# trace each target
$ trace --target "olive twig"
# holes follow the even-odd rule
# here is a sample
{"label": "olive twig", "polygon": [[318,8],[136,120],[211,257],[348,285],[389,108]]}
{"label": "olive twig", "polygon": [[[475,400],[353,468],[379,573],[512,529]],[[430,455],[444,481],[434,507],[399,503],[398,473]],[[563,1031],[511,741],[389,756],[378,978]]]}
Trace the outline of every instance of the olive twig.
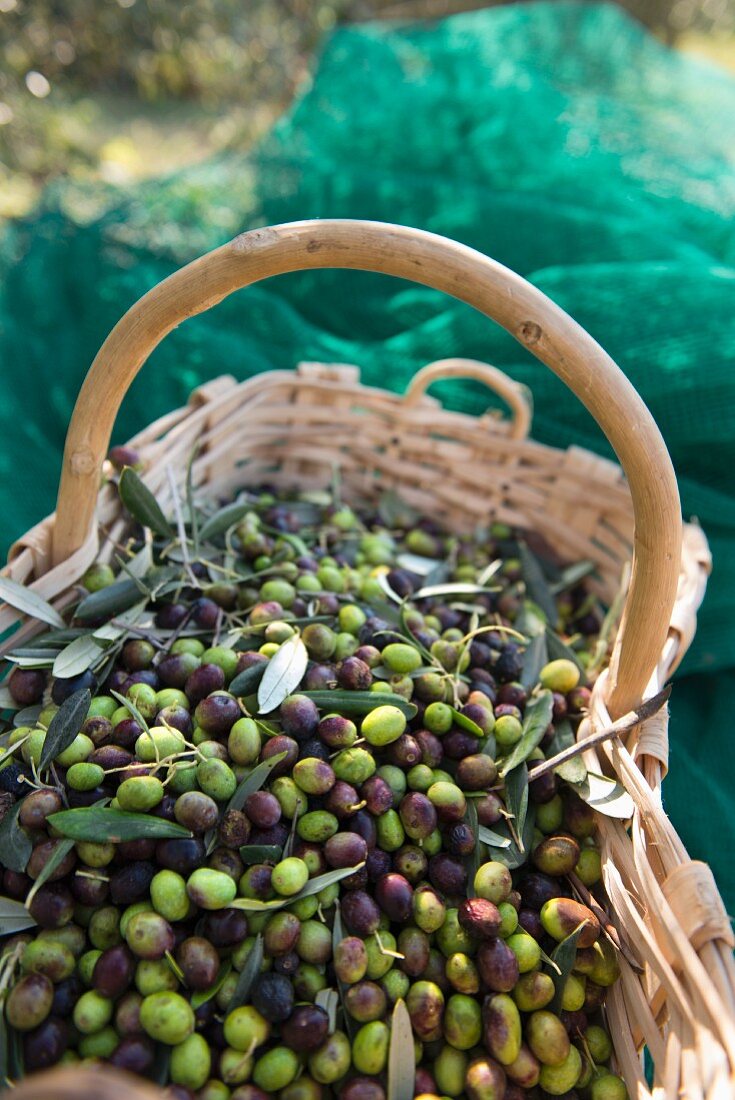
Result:
{"label": "olive twig", "polygon": [[637,709],[629,712],[608,726],[581,740],[552,757],[539,764],[530,771],[528,777],[530,782],[555,769],[561,764],[594,746],[629,731],[658,712],[666,704],[671,692],[671,685],[667,685],[662,691],[639,705]]}

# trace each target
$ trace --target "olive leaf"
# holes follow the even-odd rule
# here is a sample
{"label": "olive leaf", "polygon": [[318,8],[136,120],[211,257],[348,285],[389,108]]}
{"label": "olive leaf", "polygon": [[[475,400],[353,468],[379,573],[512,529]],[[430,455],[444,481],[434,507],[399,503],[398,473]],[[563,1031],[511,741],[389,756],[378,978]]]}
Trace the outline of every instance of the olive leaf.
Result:
{"label": "olive leaf", "polygon": [[66,857],[75,845],[75,841],[71,839],[65,839],[59,841],[56,848],[50,858],[46,861],[26,897],[25,904],[28,908],[36,894]]}
{"label": "olive leaf", "polygon": [[555,625],[558,619],[558,614],[554,598],[542,568],[538,560],[528,547],[524,540],[518,540],[518,554],[521,566],[522,575],[528,595],[539,607],[546,617],[548,622]]}
{"label": "olive leaf", "polygon": [[25,904],[12,898],[0,897],[0,937],[15,934],[35,926],[36,922],[28,911],[27,907],[30,898],[30,894]]}
{"label": "olive leaf", "polygon": [[225,812],[232,810],[241,810],[248,796],[261,789],[275,767],[286,757],[287,753],[283,751],[261,762],[246,776],[241,780],[233,795],[227,805]]}
{"label": "olive leaf", "polygon": [[[546,759],[550,759],[575,744],[575,737],[570,723],[566,718],[556,722],[554,735],[545,750]],[[554,770],[560,777],[570,783],[583,783],[587,775],[587,769],[580,754],[560,763]]]}
{"label": "olive leaf", "polygon": [[556,967],[548,967],[554,984],[555,992],[549,1010],[558,1015],[562,1009],[562,1002],[565,986],[573,967],[576,957],[576,948],[577,942],[587,922],[583,920],[565,939],[561,941],[551,954],[551,959]]}
{"label": "olive leaf", "polygon": [[522,840],[528,808],[529,798],[528,768],[524,762],[506,774],[505,781],[505,801],[508,811],[512,814],[514,821],[514,827],[518,838]]}
{"label": "olive leaf", "polygon": [[553,697],[551,691],[544,690],[532,698],[526,704],[521,737],[509,754],[502,762],[499,768],[500,776],[505,776],[522,762],[526,761],[535,748],[539,745],[552,719],[553,709]]}
{"label": "olive leaf", "polygon": [[235,503],[226,506],[215,513],[203,523],[199,532],[199,538],[201,542],[207,542],[217,538],[243,519],[248,512],[252,510],[252,503]]}
{"label": "olive leaf", "polygon": [[478,825],[478,835],[481,842],[486,845],[495,848],[509,848],[512,842],[510,837],[494,831],[484,825]]}
{"label": "olive leaf", "polygon": [[337,1011],[340,1001],[338,992],[332,988],[326,988],[318,991],[314,1000],[314,1004],[323,1009],[328,1014],[328,1033],[333,1034],[336,1028],[336,1021]]}
{"label": "olive leaf", "polygon": [[33,618],[44,622],[56,627],[62,628],[66,625],[60,614],[46,601],[33,590],[22,585],[8,577],[0,577],[0,599],[16,609]]}
{"label": "olive leaf", "polygon": [[6,995],[4,992],[0,997],[0,1081],[4,1087],[10,1085],[11,1081],[9,1063],[9,1026],[6,1021],[6,1011],[5,1007]]}
{"label": "olive leaf", "polygon": [[23,802],[17,802],[7,812],[0,823],[0,863],[7,869],[18,872],[25,872],[33,847],[30,839],[19,823],[18,816]]}
{"label": "olive leaf", "polygon": [[135,721],[140,725],[143,730],[147,732],[149,729],[148,723],[133,702],[125,696],[111,689],[110,694],[123,706],[127,709]]}
{"label": "olive leaf", "polygon": [[253,986],[260,972],[264,956],[263,937],[260,931],[256,936],[240,974],[231,998],[227,1006],[228,1013],[249,1000]]}
{"label": "olive leaf", "polygon": [[450,707],[452,714],[454,723],[461,728],[479,738],[484,738],[485,734],[479,725],[467,716],[462,713],[454,707]]}
{"label": "olive leaf", "polygon": [[282,857],[283,851],[281,847],[277,845],[246,845],[239,848],[240,857],[246,865],[252,865],[270,862],[277,863]]}
{"label": "olive leaf", "polygon": [[7,686],[4,684],[0,686],[0,710],[18,710],[20,705],[14,700]]}
{"label": "olive leaf", "polygon": [[228,958],[221,965],[214,983],[207,990],[198,990],[192,994],[190,1004],[195,1011],[204,1004],[216,996],[232,970],[232,961]]}
{"label": "olive leaf", "polygon": [[268,901],[246,898],[237,898],[230,903],[230,907],[252,912],[266,912],[279,909],[298,900],[318,893],[360,870],[364,865],[364,861],[352,868],[341,868],[333,870],[309,880],[301,891],[296,896],[276,898]]}
{"label": "olive leaf", "polygon": [[380,496],[377,507],[378,516],[387,528],[407,528],[413,526],[419,518],[419,513],[393,490],[386,490]]}
{"label": "olive leaf", "polygon": [[[402,552],[397,555],[396,563],[399,568],[404,569],[425,579],[431,579],[432,583],[437,583],[446,579],[448,572],[448,564],[443,561],[408,552]],[[438,576],[439,572],[445,576]]]}
{"label": "olive leaf", "polygon": [[626,820],[633,816],[635,805],[631,797],[620,783],[607,777],[588,771],[585,780],[578,783],[569,784],[580,797],[594,809],[606,816]]}
{"label": "olive leaf", "polygon": [[127,511],[145,527],[164,538],[171,538],[175,532],[166,519],[154,496],[132,467],[125,466],[121,474],[118,486],[119,495]]}
{"label": "olive leaf", "polygon": [[258,704],[260,713],[271,713],[298,687],[304,675],[308,662],[308,652],[300,635],[295,634],[280,645],[279,649],[269,661],[258,688]]}
{"label": "olive leaf", "polygon": [[393,693],[381,692],[340,690],[334,691],[322,690],[300,692],[314,702],[318,709],[338,713],[344,716],[364,716],[382,705],[389,705],[397,708],[410,720],[416,716],[418,709],[415,704],[406,701],[403,697]]}
{"label": "olive leaf", "polygon": [[169,1079],[169,1069],[172,1049],[169,1045],[162,1043],[157,1043],[153,1063],[151,1067],[146,1074],[152,1082],[162,1087],[168,1083]]}
{"label": "olive leaf", "polygon": [[263,661],[254,664],[244,669],[233,678],[229,685],[228,689],[229,693],[237,697],[243,697],[252,694],[259,684],[262,679],[269,662]]}
{"label": "olive leaf", "polygon": [[584,676],[586,673],[577,653],[560,638],[558,634],[548,628],[546,629],[546,638],[549,657],[550,660],[565,659],[572,661],[580,670]]}
{"label": "olive leaf", "polygon": [[141,589],[136,580],[129,578],[123,578],[104,588],[92,593],[84,598],[77,607],[74,613],[75,618],[82,621],[93,619],[108,619],[129,609],[141,599]]}
{"label": "olive leaf", "polygon": [[525,689],[530,690],[538,683],[541,670],[548,662],[548,650],[546,640],[545,631],[541,631],[533,636],[524,653],[520,682]]}
{"label": "olive leaf", "polygon": [[473,850],[470,854],[467,863],[467,897],[475,897],[474,882],[477,871],[483,861],[482,854],[482,843],[476,805],[474,799],[468,799],[464,821],[472,831],[475,841]]}
{"label": "olive leaf", "polygon": [[[488,844],[488,851],[489,859],[502,863],[511,870],[518,868],[527,862],[528,854],[532,840],[535,821],[535,808],[533,804],[529,804],[524,828],[519,838],[522,846],[519,846],[512,834],[507,823],[498,823],[497,829],[503,839],[503,845]],[[480,826],[481,834],[485,831]]]}
{"label": "olive leaf", "polygon": [[40,772],[46,769],[66,748],[70,746],[79,732],[88,714],[91,703],[91,691],[85,687],[68,697],[62,704],[51,720],[45,736],[38,766]]}
{"label": "olive leaf", "polygon": [[162,818],[105,807],[92,806],[60,811],[47,817],[48,822],[64,836],[80,841],[110,842],[117,843],[141,839],[191,838],[192,833],[181,825]]}
{"label": "olive leaf", "polygon": [[94,634],[87,634],[74,640],[56,656],[53,664],[52,673],[55,678],[72,678],[88,670],[104,655],[104,642],[96,640]]}
{"label": "olive leaf", "polygon": [[414,1042],[410,1017],[403,998],[398,998],[394,1007],[391,1020],[391,1029],[388,1059],[388,1081],[387,1100],[412,1100],[414,1095],[415,1073],[415,1060],[413,1056]]}
{"label": "olive leaf", "polygon": [[596,567],[595,563],[589,560],[582,560],[567,567],[563,570],[560,576],[549,588],[554,595],[558,595],[566,590],[574,587],[587,577],[596,571]]}
{"label": "olive leaf", "polygon": [[412,599],[416,600],[457,595],[468,595],[494,592],[498,589],[474,583],[458,582],[432,585],[422,587],[412,595]]}
{"label": "olive leaf", "polygon": [[13,717],[13,726],[16,728],[27,726],[32,727],[36,726],[41,713],[44,708],[42,703],[26,707],[22,710],[17,712]]}

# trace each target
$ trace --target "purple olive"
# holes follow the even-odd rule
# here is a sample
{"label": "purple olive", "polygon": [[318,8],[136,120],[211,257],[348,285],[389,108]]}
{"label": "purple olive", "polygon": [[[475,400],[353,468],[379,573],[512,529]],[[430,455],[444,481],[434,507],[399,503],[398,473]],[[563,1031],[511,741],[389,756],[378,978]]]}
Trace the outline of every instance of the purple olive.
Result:
{"label": "purple olive", "polygon": [[406,845],[399,849],[393,856],[393,870],[402,875],[414,886],[421,882],[425,878],[428,867],[428,860],[422,849],[414,845]]}
{"label": "purple olive", "polygon": [[403,923],[410,917],[412,910],[413,888],[407,879],[398,873],[389,873],[379,879],[375,886],[374,893],[375,900],[381,909],[391,921]]}
{"label": "purple olive", "polygon": [[342,917],[349,930],[356,935],[363,937],[370,935],[377,930],[380,924],[380,910],[372,897],[362,890],[346,891],[341,900]]}
{"label": "purple olive", "polygon": [[347,690],[368,690],[372,684],[373,678],[370,666],[358,657],[353,655],[344,660],[337,669],[337,680],[340,687]]}
{"label": "purple olive", "polygon": [[340,832],[328,839],[324,845],[324,854],[326,861],[330,868],[341,868],[352,867],[366,860],[368,850],[367,845],[362,836],[352,832]]}
{"label": "purple olive", "polygon": [[203,664],[193,670],[185,682],[184,690],[191,703],[195,706],[212,693],[223,689],[225,685],[225,676],[223,670],[216,664]]}
{"label": "purple olive", "polygon": [[467,871],[462,862],[446,853],[441,852],[429,859],[429,878],[433,886],[443,894],[453,896],[464,895],[467,877]]}
{"label": "purple olive", "polygon": [[96,962],[92,977],[92,985],[102,996],[112,999],[117,999],[129,988],[134,976],[136,963],[129,949],[124,945],[120,944],[109,948],[103,952]]}
{"label": "purple olive", "polygon": [[8,681],[8,688],[14,701],[23,707],[30,706],[41,701],[46,683],[46,673],[40,670],[15,668]]}
{"label": "purple olive", "polygon": [[515,954],[502,939],[491,939],[484,941],[478,949],[477,958],[477,964],[482,980],[488,988],[496,992],[510,992],[518,980],[519,974],[518,962]]}
{"label": "purple olive", "polygon": [[399,807],[399,815],[406,833],[411,839],[418,840],[424,839],[430,835],[437,826],[437,811],[425,794],[417,791],[410,791],[401,801]]}

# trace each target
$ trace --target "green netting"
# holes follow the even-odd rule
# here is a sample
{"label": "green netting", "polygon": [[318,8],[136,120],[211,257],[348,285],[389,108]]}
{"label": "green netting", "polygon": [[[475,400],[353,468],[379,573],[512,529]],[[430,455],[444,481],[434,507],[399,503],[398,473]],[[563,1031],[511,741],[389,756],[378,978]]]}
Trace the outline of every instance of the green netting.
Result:
{"label": "green netting", "polygon": [[[470,243],[520,272],[576,317],[619,362],[652,409],[670,448],[680,480],[685,516],[698,515],[713,547],[715,569],[696,640],[673,698],[672,769],[665,789],[666,805],[692,854],[713,861],[726,896],[735,904],[734,828],[729,804],[735,768],[728,743],[735,657],[735,331],[732,324],[735,304],[735,83],[724,74],[666,50],[612,6],[548,3],[501,8],[420,26],[375,25],[338,31],[326,45],[312,85],[267,139],[249,156],[229,155],[127,194],[109,189],[81,192],[68,184],[48,194],[43,209],[7,233],[3,248],[0,338],[4,383],[0,469],[5,545],[52,508],[65,428],[74,394],[98,346],[124,310],[174,267],[247,227],[315,216],[371,217],[431,229]],[[551,373],[529,358],[509,336],[464,306],[427,290],[369,274],[323,272],[288,276],[241,293],[171,335],[134,385],[117,428],[118,441],[183,400],[198,381],[224,371],[245,375],[310,359],[359,363],[365,380],[401,390],[418,365],[450,353],[488,359],[532,387],[536,404],[534,436],[562,448],[573,442],[607,454],[607,445],[584,410]],[[480,411],[487,401],[479,387],[448,385],[444,397],[457,408]]]}

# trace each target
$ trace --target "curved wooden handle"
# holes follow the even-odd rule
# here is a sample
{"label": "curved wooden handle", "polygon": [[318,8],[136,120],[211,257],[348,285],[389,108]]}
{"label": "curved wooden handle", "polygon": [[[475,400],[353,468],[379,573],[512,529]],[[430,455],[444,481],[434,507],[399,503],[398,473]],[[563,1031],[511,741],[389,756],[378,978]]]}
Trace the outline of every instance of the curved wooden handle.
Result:
{"label": "curved wooden handle", "polygon": [[345,268],[371,270],[415,281],[443,291],[471,305],[501,324],[574,391],[598,422],[613,447],[629,480],[635,516],[635,549],[630,587],[621,625],[622,637],[612,671],[608,707],[614,717],[630,710],[640,698],[661,654],[676,593],[681,551],[681,518],[677,485],[668,452],[653,419],[632,385],[592,337],[539,291],[516,274],[473,249],[431,233],[384,223],[346,220],[304,221],[247,232],[174,273],[141,298],[118,323],[100,350],[81,389],[67,434],[54,535],[53,563],[64,561],[86,540],[93,526],[100,471],[120,403],[139,369],[163,337],[184,320],[215,305],[233,291],[272,276],[308,268]]}
{"label": "curved wooden handle", "polygon": [[100,1065],[90,1068],[83,1068],[75,1066],[61,1067],[37,1074],[32,1074],[15,1085],[11,1090],[3,1091],[2,1096],[6,1100],[48,1100],[91,1100],[161,1100],[161,1090],[143,1079],[123,1071]]}
{"label": "curved wooden handle", "polygon": [[415,404],[423,395],[428,387],[437,380],[464,377],[476,380],[500,396],[511,409],[512,417],[509,434],[510,438],[519,440],[527,438],[532,418],[532,407],[530,401],[530,395],[524,386],[516,382],[499,369],[484,362],[468,358],[452,357],[430,363],[414,375],[404,395],[404,402],[409,405]]}

